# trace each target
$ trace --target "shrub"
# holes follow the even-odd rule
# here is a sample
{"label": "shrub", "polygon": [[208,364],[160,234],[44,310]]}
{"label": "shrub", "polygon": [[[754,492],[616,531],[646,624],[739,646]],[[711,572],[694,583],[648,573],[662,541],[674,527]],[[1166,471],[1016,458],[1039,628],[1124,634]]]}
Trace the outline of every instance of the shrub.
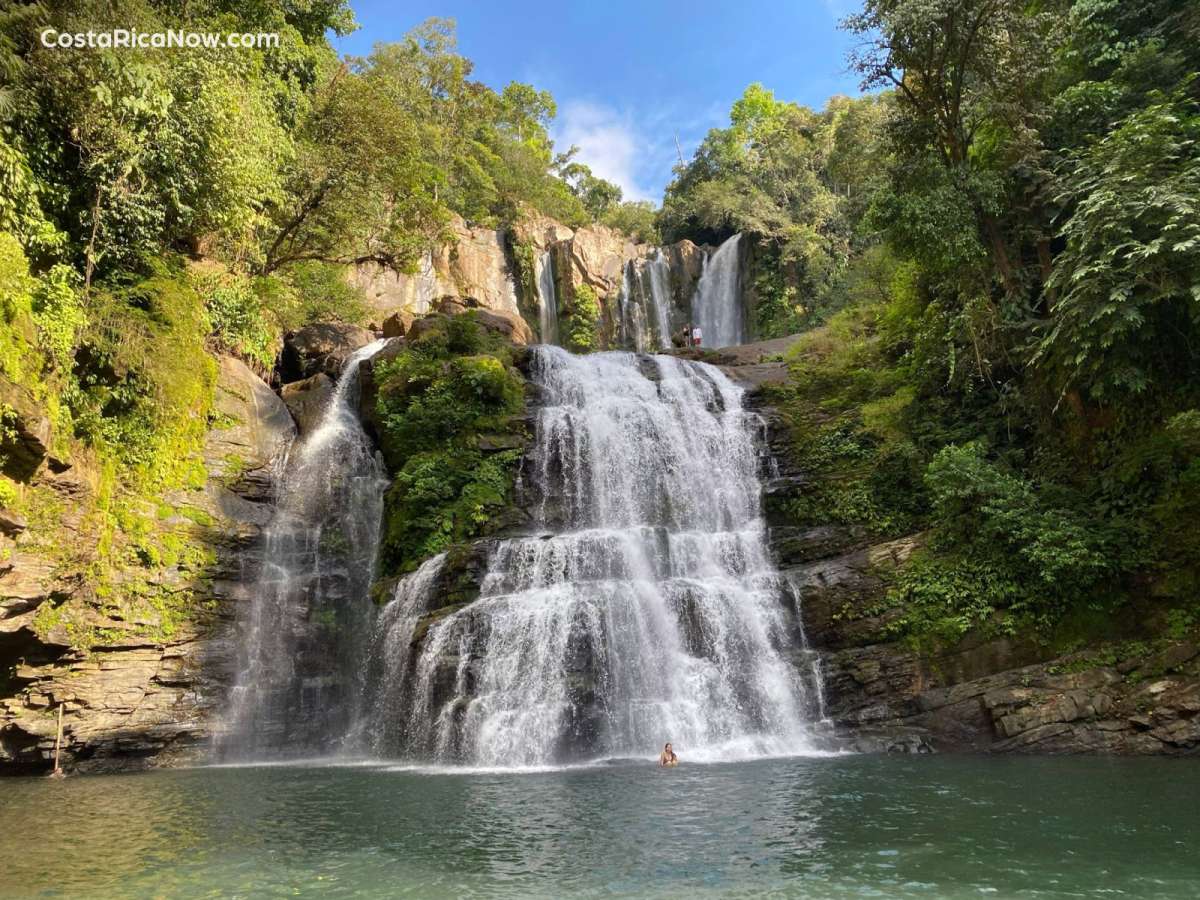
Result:
{"label": "shrub", "polygon": [[489,454],[479,451],[476,438],[483,431],[513,431],[513,416],[521,410],[524,380],[509,364],[511,348],[484,330],[469,313],[437,321],[403,351],[377,365],[373,375],[379,386],[377,410],[381,428],[381,445],[395,476],[386,500],[383,554],[386,568],[405,570],[414,568],[422,559],[481,532],[493,514],[509,500],[518,453],[510,451]]}
{"label": "shrub", "polygon": [[273,366],[281,334],[277,318],[266,311],[261,295],[250,277],[223,272],[206,272],[195,277],[196,288],[203,297],[209,324],[209,334],[217,348],[257,365],[260,369],[268,370]]}
{"label": "shrub", "polygon": [[565,320],[566,347],[573,352],[580,353],[589,352],[598,349],[600,342],[599,326],[601,311],[600,304],[594,289],[587,285],[579,285],[574,292],[574,298]]}

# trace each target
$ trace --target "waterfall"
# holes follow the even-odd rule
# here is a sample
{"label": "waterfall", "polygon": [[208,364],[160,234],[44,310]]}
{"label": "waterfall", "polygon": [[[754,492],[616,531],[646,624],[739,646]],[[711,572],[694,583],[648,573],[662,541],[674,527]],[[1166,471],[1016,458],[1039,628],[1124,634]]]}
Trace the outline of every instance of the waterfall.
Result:
{"label": "waterfall", "polygon": [[754,416],[742,409],[742,391],[714,366],[617,352],[576,357],[554,347],[536,348],[532,374],[542,401],[522,478],[538,533],[494,541],[478,600],[441,616],[421,638],[414,631],[431,576],[423,568],[400,587],[376,634],[397,689],[385,691],[372,711],[380,752],[426,761],[508,767],[537,766],[574,760],[651,755],[670,739],[685,760],[719,760],[801,752],[810,749],[808,723],[820,715],[809,672],[791,660],[803,637],[783,598],[788,588],[768,557],[761,508]]}
{"label": "waterfall", "polygon": [[709,257],[705,258],[702,274],[693,299],[692,310],[693,323],[702,329],[702,345],[706,347],[723,347],[744,343],[744,314],[740,281],[740,261],[739,246],[742,235],[739,233],[728,239]]}
{"label": "waterfall", "polygon": [[620,320],[620,332],[619,337],[622,345],[631,348],[640,353],[646,351],[646,319],[644,305],[642,298],[636,288],[640,286],[633,259],[627,261],[623,267],[622,287],[618,297],[618,309]]}
{"label": "waterfall", "polygon": [[640,353],[653,349],[667,349],[671,348],[670,329],[670,267],[660,248],[656,248],[655,256],[647,259],[631,259],[626,262],[623,271],[622,288],[618,296],[619,338],[621,345]]}
{"label": "waterfall", "polygon": [[368,661],[368,685],[369,695],[366,706],[370,718],[356,723],[356,733],[351,742],[384,752],[398,740],[397,729],[404,723],[396,713],[404,708],[405,699],[411,689],[410,679],[413,636],[421,616],[429,610],[437,577],[441,574],[445,558],[444,552],[427,560],[415,571],[397,581],[374,629],[375,636]]}
{"label": "waterfall", "polygon": [[661,249],[657,248],[655,254],[646,264],[644,271],[649,280],[651,300],[654,312],[654,320],[658,335],[660,349],[670,349],[672,345],[670,325],[670,266]]}
{"label": "waterfall", "polygon": [[292,752],[327,750],[344,734],[361,691],[358,679],[361,637],[370,633],[371,604],[367,598],[378,546],[383,490],[386,484],[383,468],[357,416],[359,366],[386,342],[377,340],[351,356],[318,425],[279,459],[275,509],[263,535],[262,565],[240,623],[237,674],[220,749],[228,756],[253,757],[285,747]]}
{"label": "waterfall", "polygon": [[541,342],[545,344],[560,344],[555,275],[552,254],[547,250],[541,254],[535,263],[535,271],[539,304],[539,321]]}

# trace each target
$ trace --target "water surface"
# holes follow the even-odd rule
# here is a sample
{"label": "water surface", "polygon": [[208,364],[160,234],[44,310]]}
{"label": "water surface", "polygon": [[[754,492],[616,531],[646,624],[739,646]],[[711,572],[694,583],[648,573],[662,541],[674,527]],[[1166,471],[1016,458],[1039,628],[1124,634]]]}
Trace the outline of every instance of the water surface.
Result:
{"label": "water surface", "polygon": [[535,773],[438,774],[378,765],[304,765],[198,769],[123,776],[4,780],[0,785],[0,895],[95,897],[333,896],[346,897],[776,896],[781,897],[1095,897],[1194,898],[1200,895],[1200,776],[1195,761],[846,756],[763,761],[733,765],[687,765],[666,772],[643,762]]}

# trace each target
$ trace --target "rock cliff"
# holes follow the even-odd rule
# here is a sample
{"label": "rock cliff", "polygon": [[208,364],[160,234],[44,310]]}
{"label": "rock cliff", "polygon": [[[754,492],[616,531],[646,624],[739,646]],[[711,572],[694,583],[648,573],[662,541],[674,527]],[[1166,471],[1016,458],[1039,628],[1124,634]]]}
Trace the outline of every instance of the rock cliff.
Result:
{"label": "rock cliff", "polygon": [[[619,327],[623,286],[627,264],[648,261],[660,248],[634,243],[619,231],[597,224],[574,230],[544,216],[532,216],[507,231],[471,226],[459,219],[453,223],[454,240],[425,256],[415,274],[399,274],[369,262],[350,271],[350,281],[363,291],[378,322],[394,317],[397,322],[437,310],[447,299],[523,319],[532,330],[538,328],[540,303],[534,258],[548,253],[552,262],[560,312],[568,316],[574,308],[577,290],[585,286],[597,296],[601,307],[601,343],[607,347],[623,346]],[[686,240],[661,248],[669,272],[672,334],[689,322],[691,300],[701,274],[705,250]]]}
{"label": "rock cliff", "polygon": [[[233,671],[229,630],[237,603],[246,601],[247,575],[257,567],[257,536],[269,516],[273,460],[296,432],[290,414],[278,396],[239,359],[220,358],[213,421],[203,450],[204,484],[162,496],[148,545],[164,548],[142,581],[126,577],[123,603],[98,594],[87,573],[97,556],[95,525],[84,511],[93,508],[102,478],[84,459],[69,467],[43,457],[30,475],[27,490],[39,498],[32,525],[0,516],[7,524],[0,541],[0,771],[37,771],[47,767],[54,748],[58,707],[64,709],[63,764],[78,770],[169,764],[192,757],[210,733]],[[189,614],[180,614],[173,598],[185,603]]]}

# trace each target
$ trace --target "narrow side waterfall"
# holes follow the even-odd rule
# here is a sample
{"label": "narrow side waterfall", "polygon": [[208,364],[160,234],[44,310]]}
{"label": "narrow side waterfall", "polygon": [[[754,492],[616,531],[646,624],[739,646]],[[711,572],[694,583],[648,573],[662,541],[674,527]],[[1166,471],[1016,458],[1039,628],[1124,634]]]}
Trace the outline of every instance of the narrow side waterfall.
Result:
{"label": "narrow side waterfall", "polygon": [[367,597],[376,561],[383,491],[387,481],[372,444],[362,428],[357,415],[359,364],[379,350],[384,341],[376,341],[351,356],[317,427],[298,441],[277,463],[279,470],[275,511],[263,534],[263,563],[240,625],[238,669],[220,749],[226,757],[249,758],[280,752],[319,752],[332,749],[345,733],[362,691],[359,674],[373,611]]}
{"label": "narrow side waterfall", "polygon": [[620,330],[619,337],[622,345],[631,348],[640,353],[646,351],[647,327],[644,302],[639,290],[640,285],[634,260],[628,260],[623,267],[622,287],[618,296],[618,308],[620,319]]}
{"label": "narrow side waterfall", "polygon": [[670,267],[661,250],[656,248],[655,256],[645,259],[630,259],[625,263],[621,290],[618,297],[619,327],[619,338],[622,345],[639,353],[654,349],[667,349],[671,348],[670,323]]}
{"label": "narrow side waterfall", "polygon": [[545,344],[560,344],[555,274],[552,254],[547,251],[540,255],[535,264],[535,271],[539,304],[539,321],[541,342]]}
{"label": "narrow side waterfall", "polygon": [[670,266],[660,247],[647,263],[643,271],[644,277],[649,283],[651,300],[654,313],[654,320],[658,335],[658,348],[663,349],[671,349],[670,307],[671,303],[670,292]]}
{"label": "narrow side waterfall", "polygon": [[692,302],[692,315],[694,324],[702,329],[702,346],[717,348],[743,343],[745,339],[744,311],[740,283],[740,241],[743,236],[739,233],[726,240],[710,257],[706,257],[701,277]]}
{"label": "narrow side waterfall", "polygon": [[820,717],[819,699],[800,627],[784,599],[788,588],[769,558],[760,506],[755,417],[741,409],[742,391],[714,366],[617,352],[575,357],[555,347],[538,347],[531,372],[541,398],[535,440],[522,474],[523,490],[536,518],[536,533],[494,542],[477,601],[445,612],[418,634],[419,615],[430,607],[429,586],[442,562],[434,559],[400,584],[376,631],[375,667],[386,679],[369,708],[376,753],[426,762],[506,767],[537,766],[590,759],[653,756],[669,739],[684,759],[699,761],[791,754],[811,749],[809,723]]}

